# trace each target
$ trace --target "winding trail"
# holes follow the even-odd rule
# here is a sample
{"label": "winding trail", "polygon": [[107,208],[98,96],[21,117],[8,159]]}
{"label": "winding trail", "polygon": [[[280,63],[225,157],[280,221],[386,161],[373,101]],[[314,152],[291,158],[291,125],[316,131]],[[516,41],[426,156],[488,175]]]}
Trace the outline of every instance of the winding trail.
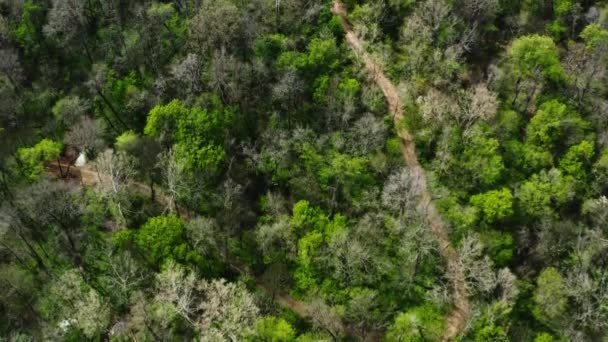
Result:
{"label": "winding trail", "polygon": [[[380,87],[386,99],[401,141],[401,148],[404,159],[420,192],[420,201],[430,228],[439,246],[440,255],[446,260],[448,277],[451,281],[453,290],[453,308],[447,316],[447,327],[442,340],[447,341],[455,339],[463,328],[469,314],[469,302],[463,273],[458,263],[458,254],[451,244],[447,232],[446,227],[433,202],[428,188],[424,171],[418,160],[412,137],[406,129],[399,128],[404,116],[402,103],[396,88],[373,59],[365,50],[363,43],[356,35],[352,29],[345,6],[340,0],[333,0],[332,13],[341,18],[342,24],[346,33],[345,37],[347,42],[358,57],[362,60],[369,77]],[[274,301],[280,305],[293,311],[302,318],[311,318],[311,308],[307,303],[299,301],[266,283],[260,276],[256,276],[254,272],[231,255],[226,255],[226,259],[229,266],[240,274],[245,274],[254,278],[257,286],[273,297]],[[89,168],[71,166],[70,177],[79,178],[83,186],[93,186],[100,180],[97,172]],[[139,182],[134,182],[130,185],[139,192],[147,195],[151,194],[149,186]],[[47,172],[58,177],[61,172],[57,162],[48,165]],[[161,191],[157,191],[154,196],[159,203],[166,205],[169,200]],[[342,332],[350,336],[357,336],[353,328],[342,324]],[[197,215],[180,207],[180,213],[188,219]],[[371,332],[364,340],[374,341],[379,339],[377,333]]]}
{"label": "winding trail", "polygon": [[428,189],[424,171],[419,162],[411,134],[405,128],[399,128],[404,116],[402,103],[396,88],[373,59],[366,51],[361,40],[357,37],[352,28],[345,5],[339,0],[333,0],[332,13],[341,18],[342,25],[346,33],[345,37],[347,42],[360,60],[362,60],[369,77],[379,86],[385,96],[401,141],[401,148],[404,159],[420,192],[420,198],[421,204],[425,211],[426,219],[439,246],[439,250],[447,265],[447,271],[453,290],[453,308],[447,318],[447,328],[442,339],[444,341],[453,340],[462,330],[466,322],[470,309],[464,274],[458,263],[458,256],[449,239],[445,224],[433,203],[431,195]]}

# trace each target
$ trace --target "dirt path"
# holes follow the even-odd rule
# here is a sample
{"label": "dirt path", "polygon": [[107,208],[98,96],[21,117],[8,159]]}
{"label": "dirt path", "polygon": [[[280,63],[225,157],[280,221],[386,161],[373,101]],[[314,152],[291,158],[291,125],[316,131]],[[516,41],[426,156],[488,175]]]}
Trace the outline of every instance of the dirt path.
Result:
{"label": "dirt path", "polygon": [[[272,297],[274,301],[283,307],[291,310],[304,319],[310,319],[312,312],[311,307],[305,302],[299,301],[287,294],[265,282],[261,276],[256,276],[250,268],[237,260],[233,255],[224,255],[223,258],[227,265],[239,274],[251,276],[255,281],[257,287],[265,292]],[[61,169],[56,161],[47,165],[47,173],[57,178],[64,177],[80,180],[81,185],[86,187],[95,186],[100,180],[99,173],[95,170],[88,167],[81,167],[71,166],[69,169],[69,175],[66,176],[68,168],[67,164],[61,163]],[[132,182],[130,187],[139,193],[148,196],[152,194],[149,186],[140,182]],[[169,198],[159,190],[155,190],[155,200],[164,206],[169,202]],[[196,217],[197,215],[185,208],[179,207],[177,211],[187,220]],[[354,337],[359,336],[354,329],[340,323],[342,332],[348,336]],[[371,332],[364,340],[375,341],[375,332]]]}
{"label": "dirt path", "polygon": [[[434,204],[428,189],[424,172],[418,160],[412,137],[406,129],[398,129],[398,133],[402,143],[401,149],[405,162],[414,178],[420,191],[421,204],[425,211],[427,221],[440,247],[440,253],[446,262],[448,275],[452,282],[454,306],[447,318],[447,328],[442,340],[447,341],[455,338],[463,328],[469,313],[469,302],[463,273],[457,262],[458,256],[449,239],[445,225]],[[366,51],[361,40],[356,36],[348,19],[348,15],[345,5],[339,0],[334,0],[332,10],[333,14],[340,17],[346,34],[346,40],[357,56],[362,61],[369,76],[380,88],[385,96],[397,128],[404,117],[402,102],[396,88]]]}

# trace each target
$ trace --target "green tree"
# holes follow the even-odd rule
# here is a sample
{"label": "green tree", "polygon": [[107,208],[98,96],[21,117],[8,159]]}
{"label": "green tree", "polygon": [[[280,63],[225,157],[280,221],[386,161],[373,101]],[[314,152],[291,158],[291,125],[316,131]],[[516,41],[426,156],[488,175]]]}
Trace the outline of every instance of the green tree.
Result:
{"label": "green tree", "polygon": [[281,69],[286,69],[293,68],[301,72],[308,77],[327,73],[337,68],[339,64],[339,51],[335,39],[331,38],[329,39],[313,38],[308,45],[306,52],[287,51],[278,56],[277,61],[277,66]]}
{"label": "green tree", "polygon": [[347,224],[346,217],[340,214],[336,214],[331,220],[321,209],[312,206],[306,201],[300,201],[293,207],[293,215],[291,219],[291,224],[296,234],[302,237],[298,240],[297,247],[297,268],[295,272],[295,278],[297,286],[302,290],[307,290],[317,283],[322,274],[322,266],[320,258],[329,241],[337,233],[346,229]]}
{"label": "green tree", "polygon": [[64,127],[70,127],[82,117],[85,115],[88,109],[88,105],[86,101],[82,99],[77,96],[68,96],[63,98],[56,102],[52,109],[53,114],[58,123],[59,123]]}
{"label": "green tree", "polygon": [[158,159],[161,148],[156,141],[147,136],[140,136],[132,131],[126,131],[116,138],[115,147],[117,151],[123,151],[134,157],[136,162],[135,164],[138,174],[142,175],[147,179],[150,190],[151,198],[154,199],[155,193],[154,184],[160,182],[161,178],[161,171],[158,167]]}
{"label": "green tree", "polygon": [[511,234],[507,232],[504,232],[493,230],[482,233],[482,240],[489,254],[497,267],[505,267],[512,261],[514,253],[515,245]]}
{"label": "green tree", "polygon": [[558,270],[553,267],[548,267],[542,271],[537,280],[537,288],[534,294],[534,300],[537,306],[535,309],[534,313],[537,318],[542,321],[551,324],[557,324],[557,319],[561,318],[564,313],[566,313],[568,303],[566,290],[563,278],[562,277]]}
{"label": "green tree", "polygon": [[293,214],[290,223],[296,233],[300,236],[306,232],[312,230],[321,230],[328,224],[329,220],[322,210],[313,206],[307,200],[299,200],[293,207]]}
{"label": "green tree", "polygon": [[513,197],[511,191],[505,187],[499,190],[494,190],[472,196],[470,200],[471,205],[479,210],[482,216],[483,221],[489,224],[508,218],[513,214],[513,207],[512,209]]}
{"label": "green tree", "polygon": [[[115,70],[109,69],[105,75],[102,93],[107,109],[114,114],[124,128],[140,130],[144,125],[148,106],[146,100],[146,95],[142,77],[135,71],[131,71],[122,77]],[[110,118],[110,112],[105,115]]]}
{"label": "green tree", "polygon": [[324,237],[322,232],[316,231],[312,231],[303,236],[298,242],[298,267],[296,270],[294,275],[298,288],[305,291],[313,287],[318,282],[318,278],[315,274],[316,266],[316,257],[324,244]]}
{"label": "green tree", "polygon": [[509,57],[514,67],[514,71],[519,78],[531,79],[538,81],[542,78],[552,81],[560,81],[564,76],[564,72],[559,60],[559,56],[557,48],[553,40],[549,37],[534,34],[517,38],[513,42],[509,51]]}
{"label": "green tree", "polygon": [[589,128],[589,123],[585,121],[575,112],[566,105],[556,100],[551,100],[542,104],[530,122],[526,130],[526,141],[554,152],[554,153],[572,144],[580,142]]}
{"label": "green tree", "polygon": [[551,335],[547,333],[540,333],[535,337],[534,342],[554,342],[555,340],[552,335]]}
{"label": "green tree", "polygon": [[110,321],[111,311],[106,299],[86,282],[79,271],[72,269],[65,272],[51,282],[46,287],[45,296],[40,298],[38,307],[44,318],[54,323],[52,329],[57,329],[57,333],[61,335],[75,328],[81,330],[84,335],[89,338],[100,337],[101,333],[107,328]]}
{"label": "green tree", "polygon": [[295,330],[288,322],[281,318],[269,316],[262,319],[256,324],[256,330],[252,339],[253,341],[274,342],[287,342],[294,341],[296,336]]}
{"label": "green tree", "polygon": [[597,184],[598,191],[602,192],[608,185],[608,147],[602,151],[597,160],[593,165],[592,171],[594,178],[594,183]]}
{"label": "green tree", "polygon": [[302,148],[301,158],[307,171],[315,174],[320,187],[329,194],[330,202],[330,207],[335,207],[340,200],[346,200],[352,203],[357,202],[363,190],[372,185],[374,180],[370,168],[370,163],[367,157],[352,156],[331,150],[328,155],[322,155],[313,145],[307,144]]}
{"label": "green tree", "polygon": [[389,328],[386,335],[386,340],[392,342],[411,342],[434,341],[440,340],[445,328],[445,318],[432,306],[426,305],[413,308],[403,313],[401,313],[396,317],[395,321]]}
{"label": "green tree", "polygon": [[[587,25],[584,30],[581,32],[580,37],[585,41],[585,45],[588,51],[593,54],[598,53],[604,53],[608,47],[608,30],[604,29],[600,24],[595,23]],[[602,56],[602,58],[606,59],[606,56]]]}
{"label": "green tree", "polygon": [[257,39],[254,51],[256,56],[261,58],[265,61],[271,61],[275,59],[278,55],[284,51],[287,45],[287,37],[281,34],[272,34],[263,36]]}
{"label": "green tree", "polygon": [[505,145],[505,160],[510,168],[514,169],[526,176],[528,176],[544,169],[550,169],[553,165],[553,157],[551,153],[542,147],[529,143],[522,143],[516,140],[510,140]]}
{"label": "green tree", "polygon": [[508,334],[510,321],[510,315],[513,309],[504,301],[499,301],[482,311],[482,313],[473,324],[472,331],[473,341],[478,342],[494,341],[499,342],[509,342],[509,336]]}
{"label": "green tree", "polygon": [[549,82],[558,83],[565,79],[565,73],[560,63],[558,51],[556,45],[550,37],[534,34],[521,37],[514,40],[508,53],[511,70],[511,76],[514,77],[514,97],[511,104],[516,103],[526,81],[532,83],[532,89],[527,90],[528,94],[524,108],[527,108],[535,93],[539,85],[545,82]]}
{"label": "green tree", "polygon": [[155,265],[160,265],[167,260],[170,259],[180,262],[190,263],[201,266],[203,262],[202,257],[192,250],[188,245],[185,235],[185,221],[175,215],[164,215],[151,218],[138,230],[134,234],[134,241],[137,247],[147,256],[149,261]]}
{"label": "green tree", "polygon": [[574,8],[574,2],[571,0],[554,0],[553,3],[553,11],[556,18],[552,23],[547,25],[547,30],[554,35],[552,36],[558,40],[562,37],[562,35],[568,30],[568,20]]}
{"label": "green tree", "polygon": [[42,26],[45,20],[44,15],[44,9],[42,5],[35,4],[33,0],[26,0],[23,4],[21,17],[13,32],[15,40],[25,51],[28,57],[33,57],[38,53],[40,48],[43,43]]}
{"label": "green tree", "polygon": [[58,159],[63,147],[61,143],[55,142],[49,139],[44,139],[32,147],[23,148],[17,149],[17,168],[28,182],[34,182],[39,179],[39,178],[44,171],[45,163]]}
{"label": "green tree", "polygon": [[496,184],[501,178],[505,169],[503,159],[499,151],[499,142],[494,138],[485,137],[481,134],[475,134],[465,148],[463,152],[463,159],[461,165],[453,165],[456,167],[463,167],[476,182],[484,187]]}
{"label": "green tree", "polygon": [[594,144],[586,140],[585,140],[578,144],[571,146],[560,161],[559,166],[565,175],[569,175],[580,181],[587,179],[588,174],[592,163],[592,159],[595,155]]}
{"label": "green tree", "polygon": [[225,158],[226,154],[223,144],[226,133],[233,116],[231,111],[222,108],[209,111],[200,107],[188,108],[178,100],[174,100],[166,105],[158,105],[151,110],[144,130],[145,134],[157,139],[167,148],[175,144],[178,160],[191,170],[198,169],[218,170]]}
{"label": "green tree", "polygon": [[569,201],[574,197],[574,181],[572,177],[568,176],[563,176],[559,170],[555,169],[548,171],[543,171],[534,175],[528,180],[522,183],[517,194],[518,203],[523,212],[532,217],[541,217],[552,216],[555,214],[554,210],[558,209]]}

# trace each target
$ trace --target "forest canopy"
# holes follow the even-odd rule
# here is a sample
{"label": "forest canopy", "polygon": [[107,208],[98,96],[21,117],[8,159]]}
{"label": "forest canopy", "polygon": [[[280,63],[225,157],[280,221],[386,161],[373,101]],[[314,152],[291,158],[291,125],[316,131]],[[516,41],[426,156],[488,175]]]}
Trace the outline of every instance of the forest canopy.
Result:
{"label": "forest canopy", "polygon": [[608,339],[608,1],[600,0],[89,0],[0,0],[0,289],[0,341],[154,341],[177,340],[224,341],[600,341]]}

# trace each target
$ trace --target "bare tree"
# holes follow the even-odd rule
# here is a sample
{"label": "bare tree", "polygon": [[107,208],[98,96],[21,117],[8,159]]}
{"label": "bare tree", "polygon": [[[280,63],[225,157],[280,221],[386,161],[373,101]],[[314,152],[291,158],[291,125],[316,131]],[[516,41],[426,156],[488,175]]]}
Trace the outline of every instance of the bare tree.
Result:
{"label": "bare tree", "polygon": [[493,269],[493,264],[489,257],[483,254],[483,245],[478,236],[474,234],[469,234],[463,240],[458,255],[459,256],[458,263],[466,278],[466,283],[469,293],[476,292],[487,296],[496,288],[497,282],[497,276]]}
{"label": "bare tree", "polygon": [[351,129],[349,142],[348,146],[352,146],[353,150],[364,155],[370,154],[376,151],[382,147],[386,139],[387,129],[382,119],[377,117],[367,112],[363,117],[356,121]]}
{"label": "bare tree", "polygon": [[470,21],[483,22],[492,22],[500,10],[500,4],[499,0],[462,0],[460,6],[460,10],[466,19]]}
{"label": "bare tree", "polygon": [[183,267],[171,261],[161,273],[157,275],[157,284],[156,301],[163,303],[170,304],[173,311],[191,324],[195,325],[195,319],[198,303],[198,282],[196,274],[192,272],[187,273]]}
{"label": "bare tree", "polygon": [[54,38],[65,48],[70,47],[74,42],[83,47],[86,55],[90,63],[93,63],[92,53],[87,41],[86,32],[86,28],[90,19],[87,14],[87,2],[78,0],[52,0],[52,7],[48,13],[47,24],[42,28],[45,35],[49,37]]}
{"label": "bare tree", "polygon": [[[17,206],[11,206],[6,204],[1,207],[0,214],[0,218],[2,238],[2,245],[8,249],[9,236],[22,243],[25,250],[31,258],[35,261],[37,266],[44,272],[48,274],[50,268],[47,264],[48,260],[45,260],[43,252],[46,250],[36,247],[40,244],[38,240],[39,234],[37,230],[31,228],[36,226],[31,224],[32,220]],[[12,255],[18,255],[14,251]]]}
{"label": "bare tree", "polygon": [[334,278],[349,286],[354,286],[369,283],[373,283],[375,278],[378,274],[378,265],[374,255],[368,246],[362,241],[356,237],[351,235],[348,230],[342,230],[335,233],[332,237],[327,247],[328,256],[327,260],[329,268],[333,271]]}
{"label": "bare tree", "polygon": [[582,208],[582,212],[591,218],[592,222],[598,227],[604,227],[608,222],[608,199],[605,195],[598,198],[585,201]]}
{"label": "bare tree", "polygon": [[7,18],[3,15],[0,14],[0,43],[3,47],[9,40],[11,31],[9,27],[9,23],[8,18]]}
{"label": "bare tree", "polygon": [[171,212],[177,212],[177,201],[183,194],[187,185],[184,176],[184,170],[182,165],[178,162],[175,149],[173,149],[161,153],[158,158],[158,163],[157,165],[161,172],[163,183],[162,183],[165,187],[165,209]]}
{"label": "bare tree", "polygon": [[489,122],[497,116],[498,104],[497,94],[489,90],[488,89],[485,84],[478,84],[469,89],[466,93],[459,97],[460,111],[457,111],[454,118],[460,127],[465,131],[464,135],[466,136],[471,130],[472,126],[479,122]]}
{"label": "bare tree", "polygon": [[27,252],[22,251],[22,247],[19,246],[19,242],[17,238],[13,233],[14,228],[9,226],[10,222],[3,217],[0,212],[0,253],[7,255],[11,255],[11,257],[23,267],[28,267],[29,263],[27,261],[28,257]]}
{"label": "bare tree", "polygon": [[497,277],[497,281],[501,294],[500,298],[503,302],[513,305],[519,293],[519,290],[517,286],[517,278],[508,268],[504,268],[498,271]]}
{"label": "bare tree", "polygon": [[448,120],[458,115],[460,109],[458,108],[457,103],[452,97],[435,88],[431,88],[425,95],[418,98],[416,102],[420,105],[420,110],[424,120],[428,123],[444,123]]}
{"label": "bare tree", "polygon": [[260,249],[265,256],[270,257],[278,250],[285,252],[285,254],[289,259],[294,260],[296,256],[296,250],[297,252],[296,243],[297,239],[296,238],[287,217],[281,217],[274,223],[260,225],[256,230],[256,240]]}
{"label": "bare tree", "polygon": [[608,59],[608,44],[596,44],[594,49],[587,48],[585,44],[572,42],[569,46],[568,52],[565,56],[563,64],[566,71],[572,79],[572,83],[574,87],[574,95],[579,104],[584,101],[589,93],[594,91],[594,84],[603,80],[606,76],[606,62]]}
{"label": "bare tree", "polygon": [[226,258],[225,252],[222,248],[223,235],[214,219],[205,217],[198,217],[189,221],[186,226],[186,230],[188,238],[193,249],[197,251],[204,256],[213,255],[217,253],[224,253],[223,257]]}
{"label": "bare tree", "polygon": [[419,15],[417,11],[407,18],[401,30],[401,39],[406,43],[417,43],[415,44],[421,43],[425,41],[429,42],[432,38],[433,32],[431,27],[427,25],[427,24],[421,15]]}
{"label": "bare tree", "polygon": [[266,195],[266,200],[265,211],[274,217],[278,217],[282,215],[288,214],[288,204],[286,199],[281,193],[277,192],[272,192],[268,191]]}
{"label": "bare tree", "polygon": [[406,215],[414,213],[419,202],[418,197],[420,193],[419,184],[420,183],[408,169],[403,168],[390,175],[387,181],[385,182],[382,193],[382,205],[400,215]]}
{"label": "bare tree", "polygon": [[124,152],[118,152],[108,149],[99,155],[95,162],[95,167],[98,174],[98,178],[96,188],[100,194],[109,200],[116,207],[116,215],[120,225],[125,223],[124,209],[126,202],[126,191],[135,176],[136,172],[135,162],[133,158],[129,156]]}
{"label": "bare tree", "polygon": [[[396,234],[397,244],[396,252],[399,258],[402,262],[394,266],[398,267],[398,272],[408,281],[412,281],[417,274],[420,266],[425,259],[436,253],[437,245],[435,239],[431,234],[426,225],[427,223],[418,217],[412,217],[403,216],[396,218],[387,218],[386,223],[391,229],[392,233]],[[385,262],[392,264],[390,259]],[[380,265],[381,269],[388,266]]]}
{"label": "bare tree", "polygon": [[250,213],[243,199],[245,187],[235,181],[229,176],[221,185],[217,192],[214,196],[216,203],[220,209],[216,217],[219,225],[226,231],[227,237],[236,232],[240,224]]}
{"label": "bare tree", "polygon": [[57,101],[53,107],[52,110],[56,120],[64,127],[68,127],[74,124],[78,120],[86,114],[89,108],[89,105],[88,101],[84,100],[77,96],[66,96]]}
{"label": "bare tree", "polygon": [[134,291],[143,284],[147,277],[146,273],[139,263],[133,257],[129,251],[125,251],[117,253],[108,251],[108,267],[109,275],[108,280],[110,284],[111,295],[118,298],[119,302],[126,304]]}
{"label": "bare tree", "polygon": [[[348,303],[344,318],[359,330],[359,335],[365,340],[368,331],[372,329],[378,330],[386,326],[390,310],[379,310],[380,304],[378,292],[370,289],[364,289],[355,293]],[[378,313],[381,311],[386,313]]]}
{"label": "bare tree", "polygon": [[104,142],[102,139],[103,129],[100,122],[85,115],[85,116],[80,117],[79,121],[71,127],[65,138],[65,142],[78,148],[82,152],[87,152],[95,154],[97,152],[104,146]]}
{"label": "bare tree", "polygon": [[159,308],[156,301],[148,299],[141,291],[136,291],[131,296],[129,303],[129,312],[123,321],[120,321],[111,328],[108,334],[112,337],[124,337],[128,339],[166,341],[171,339],[173,335],[171,329],[171,325],[174,320],[173,311],[168,315],[164,307]]}
{"label": "bare tree", "polygon": [[242,284],[228,283],[223,279],[210,281],[199,279],[194,272],[188,272],[182,267],[174,263],[169,263],[163,272],[157,276],[157,301],[170,306],[174,313],[180,316],[192,325],[198,332],[202,334],[201,338],[205,341],[218,340],[238,340],[251,330],[259,312],[252,297],[246,290]]}
{"label": "bare tree", "polygon": [[23,71],[16,51],[6,48],[2,48],[0,51],[0,70],[7,78],[10,82],[14,89],[20,89],[20,83],[23,78]]}
{"label": "bare tree", "polygon": [[272,90],[272,95],[274,100],[278,101],[281,107],[287,114],[287,118],[288,128],[291,129],[291,117],[289,113],[298,107],[299,102],[298,100],[302,95],[304,88],[303,82],[296,72],[295,70],[288,70],[281,76],[279,81],[274,86]]}
{"label": "bare tree", "polygon": [[248,293],[243,284],[239,283],[229,283],[222,279],[202,282],[200,289],[205,295],[204,300],[199,303],[198,309],[204,313],[198,318],[198,326],[201,332],[205,332],[203,336],[203,340],[216,340],[212,338],[217,335],[223,339],[235,341],[241,339],[246,333],[251,331],[253,325],[258,317],[259,311],[252,295]]}
{"label": "bare tree", "polygon": [[251,67],[247,63],[243,63],[234,56],[230,54],[222,47],[214,52],[209,71],[210,81],[210,85],[218,91],[223,100],[229,103],[236,103],[249,95],[248,91],[250,90],[249,86],[252,84],[250,75],[252,75]]}
{"label": "bare tree", "polygon": [[385,15],[384,2],[373,2],[360,5],[355,15],[351,15],[352,19],[353,29],[361,39],[369,43],[375,42],[382,35],[382,31],[380,27],[381,22],[384,18]]}
{"label": "bare tree", "polygon": [[[64,256],[76,266],[80,265],[82,245],[82,241],[86,234],[81,228],[80,216],[83,210],[77,200],[76,185],[65,182],[52,182],[46,179],[42,181],[21,189],[3,210],[0,220],[5,222],[9,232],[23,243],[26,249],[41,269],[48,270],[48,262],[57,261],[48,257],[46,249],[54,243],[60,256]],[[55,236],[52,240],[47,239],[49,235]]]}
{"label": "bare tree", "polygon": [[200,51],[202,55],[206,55],[211,51],[222,48],[228,48],[238,37],[241,25],[240,20],[241,16],[237,7],[229,1],[221,0],[222,1],[204,2],[197,13],[191,20],[189,26],[189,32],[192,46],[196,51]]}
{"label": "bare tree", "polygon": [[422,2],[416,12],[420,15],[425,24],[434,32],[438,32],[444,22],[449,16],[452,9],[452,5],[447,1],[443,1],[427,0]]}
{"label": "bare tree", "polygon": [[341,322],[341,318],[335,309],[331,307],[321,299],[317,298],[311,302],[308,313],[312,321],[314,326],[327,332],[331,336],[334,341],[338,341],[343,332],[343,328]]}
{"label": "bare tree", "polygon": [[420,97],[417,101],[420,107],[424,120],[431,124],[437,123],[446,125],[453,121],[464,130],[465,137],[471,132],[471,128],[478,122],[489,122],[497,116],[498,104],[497,94],[489,90],[485,84],[480,83],[461,93],[456,99],[444,93],[437,89],[431,88],[424,97]]}
{"label": "bare tree", "polygon": [[202,72],[201,62],[199,56],[193,53],[189,53],[181,62],[177,64],[172,66],[171,72],[175,80],[186,85],[188,90],[188,94],[196,94],[201,90],[200,84],[200,80]]}
{"label": "bare tree", "polygon": [[58,299],[58,303],[62,304],[57,312],[52,313],[60,321],[58,322],[59,329],[66,329],[72,325],[81,329],[87,337],[91,338],[104,330],[110,322],[110,308],[108,304],[101,295],[86,283],[78,271],[74,270],[68,270],[50,284],[49,291],[51,295]]}
{"label": "bare tree", "polygon": [[[272,308],[276,308],[276,302],[274,302],[277,294],[286,292],[285,289],[288,289],[292,283],[292,276],[289,269],[288,264],[284,261],[277,261],[267,266],[262,277],[263,281],[271,292],[271,298],[273,302],[268,304]],[[264,311],[264,308],[260,308]]]}
{"label": "bare tree", "polygon": [[571,314],[573,326],[570,330],[589,330],[597,334],[608,328],[608,313],[603,309],[608,303],[608,275],[606,271],[608,264],[608,243],[601,229],[588,229],[581,232],[576,240],[572,254],[574,267],[565,275],[565,291],[574,305],[567,311]]}

